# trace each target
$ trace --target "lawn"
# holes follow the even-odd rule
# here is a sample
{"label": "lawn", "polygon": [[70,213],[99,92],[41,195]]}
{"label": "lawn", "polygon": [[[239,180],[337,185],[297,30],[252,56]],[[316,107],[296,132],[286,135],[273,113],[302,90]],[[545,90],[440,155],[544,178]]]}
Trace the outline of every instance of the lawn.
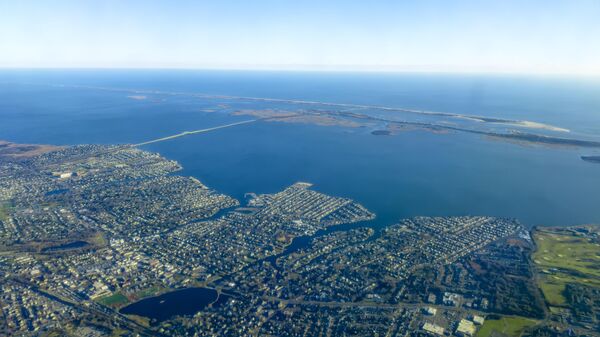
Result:
{"label": "lawn", "polygon": [[115,293],[115,294],[105,297],[100,298],[98,301],[100,303],[107,306],[115,307],[126,304],[130,301],[125,296],[120,293]]}
{"label": "lawn", "polygon": [[90,243],[91,243],[99,247],[105,246],[107,243],[106,239],[103,233],[102,232],[98,232],[88,239]]}
{"label": "lawn", "polygon": [[478,337],[487,337],[491,335],[493,331],[496,331],[507,335],[516,337],[520,336],[525,328],[536,325],[537,321],[520,317],[504,317],[498,320],[494,319],[486,320],[481,328],[476,335]]}
{"label": "lawn", "polygon": [[158,295],[160,293],[165,290],[165,289],[158,287],[152,287],[145,289],[135,293],[133,297],[137,300],[137,299],[141,299]]}
{"label": "lawn", "polygon": [[8,202],[2,201],[0,201],[0,221],[4,222],[4,221],[8,220],[10,212],[11,206]]}
{"label": "lawn", "polygon": [[563,294],[566,284],[571,283],[600,287],[600,245],[593,243],[590,239],[569,234],[563,232],[559,233],[546,230],[540,230],[533,235],[538,248],[533,256],[534,261],[540,271],[540,287],[548,303],[557,306],[565,305],[566,301]]}
{"label": "lawn", "polygon": [[551,281],[546,278],[542,278],[540,281],[540,287],[542,291],[547,302],[553,305],[560,306],[566,304],[566,299],[563,295],[563,291],[565,290],[565,283],[558,282],[554,281]]}

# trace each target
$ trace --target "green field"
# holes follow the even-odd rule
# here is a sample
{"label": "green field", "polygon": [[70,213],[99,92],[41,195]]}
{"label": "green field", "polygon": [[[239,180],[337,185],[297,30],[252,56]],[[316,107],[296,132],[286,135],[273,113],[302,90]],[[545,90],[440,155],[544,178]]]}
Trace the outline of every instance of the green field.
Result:
{"label": "green field", "polygon": [[95,245],[99,247],[103,247],[103,246],[107,245],[107,241],[103,233],[101,232],[97,232],[97,233],[88,239],[90,243]]}
{"label": "green field", "polygon": [[120,293],[115,293],[115,294],[105,297],[99,298],[98,302],[104,305],[114,307],[122,305],[129,303],[129,300],[125,296]]}
{"label": "green field", "polygon": [[10,212],[11,207],[10,203],[4,201],[0,201],[0,221],[4,222],[5,221],[8,219]]}
{"label": "green field", "polygon": [[504,317],[497,320],[494,319],[486,320],[481,328],[476,335],[478,337],[486,337],[491,335],[494,331],[502,333],[507,335],[516,337],[520,336],[525,328],[536,325],[537,321],[520,317]]}
{"label": "green field", "polygon": [[567,232],[556,232],[548,230],[542,230],[534,233],[534,239],[538,248],[532,257],[540,273],[540,287],[548,303],[555,306],[562,306],[566,304],[566,300],[563,295],[566,284],[571,283],[600,287],[600,245],[592,242],[590,239],[573,235]]}
{"label": "green field", "polygon": [[136,299],[141,299],[158,295],[159,294],[165,290],[164,288],[156,287],[150,287],[150,288],[142,290],[136,293],[132,296]]}

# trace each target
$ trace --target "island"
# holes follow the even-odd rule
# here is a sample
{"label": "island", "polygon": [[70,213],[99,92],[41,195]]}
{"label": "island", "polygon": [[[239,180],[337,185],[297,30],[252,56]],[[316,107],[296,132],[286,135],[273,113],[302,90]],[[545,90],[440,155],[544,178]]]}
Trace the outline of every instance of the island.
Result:
{"label": "island", "polygon": [[600,156],[581,156],[581,159],[588,162],[595,163],[600,163]]}

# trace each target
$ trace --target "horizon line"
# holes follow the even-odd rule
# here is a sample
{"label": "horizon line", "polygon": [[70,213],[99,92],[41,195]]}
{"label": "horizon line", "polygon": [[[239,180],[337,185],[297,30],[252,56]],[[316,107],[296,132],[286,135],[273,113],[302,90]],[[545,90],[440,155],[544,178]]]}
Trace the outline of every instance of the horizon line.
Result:
{"label": "horizon line", "polygon": [[149,70],[162,71],[166,70],[181,71],[236,71],[259,72],[283,72],[306,73],[363,73],[386,74],[446,74],[450,75],[454,74],[458,75],[462,74],[467,75],[519,75],[538,76],[600,78],[600,72],[562,71],[523,70],[509,69],[479,69],[475,68],[465,69],[451,69],[416,67],[384,66],[321,66],[317,65],[297,66],[20,66],[8,66],[0,65],[0,70],[143,70]]}

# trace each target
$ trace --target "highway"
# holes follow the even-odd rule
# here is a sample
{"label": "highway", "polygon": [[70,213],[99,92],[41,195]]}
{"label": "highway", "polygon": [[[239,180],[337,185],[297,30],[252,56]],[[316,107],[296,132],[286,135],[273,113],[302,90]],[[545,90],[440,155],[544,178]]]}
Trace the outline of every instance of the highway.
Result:
{"label": "highway", "polygon": [[254,122],[258,121],[255,119],[253,120],[249,120],[228,124],[214,127],[205,129],[201,129],[192,131],[186,131],[173,135],[152,140],[136,144],[133,146],[141,146],[150,144],[169,140],[185,136],[202,133],[208,132],[216,130],[235,126]]}

